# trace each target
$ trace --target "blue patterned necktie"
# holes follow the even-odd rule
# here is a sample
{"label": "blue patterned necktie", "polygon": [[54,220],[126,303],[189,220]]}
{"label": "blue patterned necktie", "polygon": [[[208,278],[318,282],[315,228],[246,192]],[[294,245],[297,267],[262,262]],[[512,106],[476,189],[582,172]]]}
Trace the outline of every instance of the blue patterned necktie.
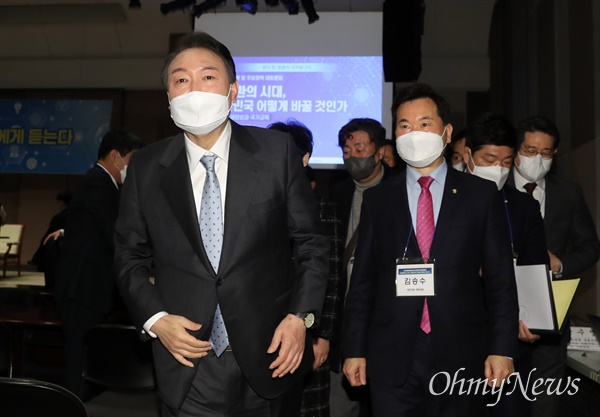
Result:
{"label": "blue patterned necktie", "polygon": [[[206,176],[202,195],[200,215],[199,223],[203,244],[211,265],[216,273],[218,269],[221,253],[223,237],[223,230],[221,196],[220,188],[217,176],[216,177],[215,166],[216,155],[204,155],[200,161],[206,170]],[[217,357],[220,356],[229,344],[227,333],[219,305],[217,305],[215,312],[212,330],[209,341]]]}

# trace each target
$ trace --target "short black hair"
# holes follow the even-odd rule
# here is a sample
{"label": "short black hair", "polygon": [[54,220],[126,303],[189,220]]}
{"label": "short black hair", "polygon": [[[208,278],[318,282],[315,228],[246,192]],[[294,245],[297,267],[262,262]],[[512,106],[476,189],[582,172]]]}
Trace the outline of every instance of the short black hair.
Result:
{"label": "short black hair", "polygon": [[478,117],[470,124],[466,134],[466,146],[468,146],[473,154],[482,147],[487,145],[500,146],[505,146],[515,150],[517,146],[517,130],[511,121],[505,116],[501,114],[488,112],[483,114]]}
{"label": "short black hair", "polygon": [[459,140],[466,138],[468,130],[468,126],[459,130],[454,130],[452,136],[451,140],[451,144],[452,146],[456,144]]}
{"label": "short black hair", "polygon": [[365,131],[368,135],[371,141],[375,146],[376,150],[380,149],[385,144],[386,132],[385,128],[376,120],[368,118],[354,118],[341,128],[338,135],[339,147],[344,148],[346,141],[351,135],[353,133],[357,131]]}
{"label": "short black hair", "polygon": [[448,123],[450,115],[450,106],[446,99],[436,92],[430,85],[421,83],[415,83],[398,90],[393,100],[392,107],[392,112],[393,126],[396,127],[396,114],[399,107],[404,103],[419,99],[430,98],[436,105],[438,114],[444,124]]}
{"label": "short black hair", "polygon": [[169,66],[178,54],[188,49],[199,48],[208,50],[220,57],[223,61],[227,71],[229,82],[232,85],[236,80],[236,73],[235,64],[228,48],[223,44],[210,35],[204,32],[194,32],[185,35],[178,39],[174,49],[165,59],[162,72],[162,82],[164,87],[168,89]]}
{"label": "short black hair", "polygon": [[113,149],[118,151],[122,157],[135,150],[141,149],[144,145],[142,141],[136,136],[130,132],[124,129],[115,129],[107,132],[103,137],[98,150],[98,160],[104,159]]}
{"label": "short black hair", "polygon": [[57,193],[56,198],[57,201],[62,202],[66,205],[69,205],[72,195],[69,191],[63,191],[65,192],[61,192]]}
{"label": "short black hair", "polygon": [[526,118],[520,121],[517,126],[518,147],[520,147],[524,141],[525,137],[525,133],[530,132],[530,133],[539,132],[545,133],[552,137],[554,141],[553,143],[554,149],[558,148],[560,141],[560,136],[559,131],[555,124],[547,117],[540,115],[535,115]]}
{"label": "short black hair", "polygon": [[269,125],[268,128],[291,134],[296,145],[304,155],[307,153],[312,156],[313,146],[313,134],[304,124],[295,119],[291,118],[284,122],[276,122]]}

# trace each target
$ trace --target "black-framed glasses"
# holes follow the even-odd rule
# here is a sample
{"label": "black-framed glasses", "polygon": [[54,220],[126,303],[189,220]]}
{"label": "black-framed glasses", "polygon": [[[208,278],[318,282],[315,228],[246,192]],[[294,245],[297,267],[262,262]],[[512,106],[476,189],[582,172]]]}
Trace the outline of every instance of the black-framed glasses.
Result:
{"label": "black-framed glasses", "polygon": [[534,157],[538,155],[539,154],[545,159],[552,159],[552,158],[554,154],[554,150],[549,150],[547,149],[540,152],[534,149],[526,149],[522,148],[518,151],[523,155],[529,157]]}

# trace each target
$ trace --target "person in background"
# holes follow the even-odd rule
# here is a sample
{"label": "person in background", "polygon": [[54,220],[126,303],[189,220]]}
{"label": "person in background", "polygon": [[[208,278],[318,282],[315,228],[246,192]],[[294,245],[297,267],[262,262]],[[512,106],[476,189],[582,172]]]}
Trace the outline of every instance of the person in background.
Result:
{"label": "person in background", "polygon": [[282,122],[277,122],[268,126],[268,128],[288,133],[291,135],[296,145],[302,154],[302,162],[306,175],[313,190],[316,188],[316,177],[314,171],[308,163],[313,150],[313,134],[305,125],[298,121],[290,118],[286,123]]}
{"label": "person in background", "polygon": [[[559,130],[551,120],[543,116],[535,115],[524,119],[517,124],[518,152],[515,159],[515,166],[507,182],[521,192],[530,194],[538,201],[545,229],[547,247],[553,279],[577,278],[581,272],[595,265],[600,256],[600,245],[594,223],[580,186],[573,182],[549,173],[554,157],[558,151],[560,142]],[[570,340],[570,331],[564,331],[562,335],[555,336],[545,335],[535,342],[532,358],[532,367],[537,369],[536,378],[562,378],[566,373],[567,347]],[[557,417],[560,399],[559,395],[546,395],[542,394],[531,404],[533,417]]]}
{"label": "person in background", "polygon": [[56,194],[56,199],[58,208],[58,212],[52,217],[47,230],[42,237],[37,250],[30,261],[31,264],[35,265],[39,272],[44,272],[45,282],[45,287],[50,290],[54,290],[55,275],[62,244],[62,238],[54,239],[46,239],[53,232],[59,230],[64,230],[67,214],[67,210],[71,197],[71,193],[67,191]]}
{"label": "person in background", "polygon": [[448,158],[448,161],[452,166],[455,169],[462,172],[465,168],[465,164],[463,158],[466,141],[467,129],[465,128],[453,133],[452,140],[450,146],[446,148],[446,154]]}
{"label": "person in background", "polygon": [[[549,265],[549,258],[546,248],[546,241],[543,221],[539,209],[539,203],[526,194],[521,193],[506,183],[515,157],[517,142],[517,130],[503,114],[486,113],[477,118],[469,127],[466,136],[466,144],[463,155],[466,167],[465,172],[494,182],[498,188],[500,196],[501,212],[505,214],[509,226],[511,249],[516,265]],[[511,395],[503,395],[498,403],[496,397],[489,400],[495,405],[489,408],[493,417],[505,416],[509,417],[516,416],[525,417],[530,415],[530,401],[524,398],[520,390],[516,389]],[[519,346],[518,355],[514,358],[516,371],[523,377],[527,377],[532,369],[531,360],[533,343],[539,339],[539,335],[532,334],[524,323],[519,321]]]}
{"label": "person in background", "polygon": [[[345,248],[343,254],[342,262],[344,289],[344,300],[350,280],[356,245],[359,233],[359,224],[363,195],[364,191],[378,185],[383,181],[391,177],[383,162],[386,129],[377,120],[366,118],[357,118],[351,120],[340,129],[338,136],[339,145],[343,152],[344,164],[351,178],[334,185],[332,192],[332,199],[336,204],[342,223],[342,240]],[[364,416],[369,414],[368,399],[368,391],[364,389],[352,389],[342,372],[341,353],[342,346],[341,339],[342,326],[340,321],[335,338],[331,347],[331,386],[330,405],[332,417],[359,416]]]}
{"label": "person in background", "polygon": [[[314,364],[311,336],[307,330],[320,323],[327,283],[329,243],[319,220],[318,205],[302,166],[300,152],[290,136],[274,130],[240,125],[229,119],[230,110],[237,97],[239,85],[236,79],[235,64],[227,47],[206,33],[194,32],[180,38],[163,65],[163,84],[167,90],[172,120],[183,132],[141,149],[132,160],[128,178],[123,188],[115,235],[115,267],[119,288],[141,337],[152,342],[158,386],[164,417],[219,416],[228,415],[294,417],[299,415],[304,377]],[[155,280],[149,281],[152,266]]]}
{"label": "person in background", "polygon": [[488,181],[450,169],[444,158],[444,148],[450,141],[453,126],[448,122],[450,107],[446,100],[427,84],[413,84],[397,91],[392,108],[398,153],[408,166],[405,172],[364,192],[355,261],[345,306],[343,341],[344,373],[353,387],[369,387],[373,416],[480,416],[485,409],[483,394],[462,395],[446,389],[442,372],[454,378],[473,379],[489,386],[502,382],[515,370],[511,359],[516,355],[519,312],[507,221],[502,210],[496,185]]}
{"label": "person in background", "polygon": [[107,321],[117,299],[113,270],[114,241],[113,234],[118,212],[120,194],[119,189],[126,177],[127,169],[132,154],[143,146],[141,140],[131,133],[122,129],[108,131],[104,136],[99,146],[97,163],[82,178],[74,192],[65,215],[64,229],[51,233],[45,240],[56,239],[63,235],[63,241],[55,276],[54,299],[58,306],[65,338],[65,359],[66,365],[64,386],[77,395],[82,395],[80,382],[83,360],[84,339],[88,330],[96,324]]}
{"label": "person in background", "polygon": [[[335,205],[320,197],[319,202],[319,213],[321,222],[330,240],[329,269],[329,277],[322,314],[321,322],[318,328],[309,330],[313,338],[313,348],[315,359],[312,372],[307,375],[303,391],[300,413],[300,417],[330,417],[329,401],[330,393],[330,363],[329,354],[331,341],[337,336],[336,331],[339,325],[339,320],[345,289],[342,284],[342,260],[341,222],[338,217]],[[312,149],[312,133],[307,127],[295,120],[288,120],[287,123],[279,122],[270,125],[269,128],[289,133],[300,150],[303,156],[303,163],[306,170]],[[309,172],[305,171],[310,181]],[[307,158],[306,150],[309,150]]]}
{"label": "person in background", "polygon": [[398,154],[396,149],[395,144],[392,140],[386,139],[384,146],[384,151],[383,162],[385,165],[385,171],[391,175],[395,175],[400,172],[405,168],[405,164],[400,158]]}
{"label": "person in background", "polygon": [[0,202],[0,226],[4,225],[6,221],[7,215],[6,211],[5,211],[4,207]]}

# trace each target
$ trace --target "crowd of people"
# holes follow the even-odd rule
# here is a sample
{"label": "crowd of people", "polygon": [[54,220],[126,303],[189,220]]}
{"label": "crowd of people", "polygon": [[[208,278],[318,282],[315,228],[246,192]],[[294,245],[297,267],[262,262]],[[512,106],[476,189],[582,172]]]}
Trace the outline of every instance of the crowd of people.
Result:
{"label": "crowd of people", "polygon": [[489,394],[447,392],[440,372],[497,388],[515,372],[549,380],[564,378],[569,333],[539,336],[520,321],[514,265],[547,265],[555,280],[575,277],[598,262],[600,243],[580,186],[550,173],[560,142],[559,131],[550,119],[534,115],[515,124],[501,114],[484,113],[458,133],[453,130],[449,102],[429,85],[416,83],[397,90],[392,107],[394,141],[386,138],[386,130],[378,120],[356,117],[340,128],[338,141],[348,178],[332,186],[329,195],[319,195],[315,173],[308,165],[314,142],[309,128],[294,120],[278,122],[265,129],[239,125],[227,117],[239,89],[234,62],[227,47],[203,32],[184,35],[166,59],[162,74],[173,121],[183,132],[148,146],[126,130],[111,131],[101,141],[97,165],[85,175],[56,231],[48,230],[43,243],[62,238],[60,259],[53,270],[55,295],[63,321],[68,353],[66,386],[78,395],[84,333],[105,319],[117,303],[123,303],[141,338],[152,344],[163,416],[275,416],[288,417],[485,416],[557,416],[559,395],[540,394],[531,402],[528,391],[491,399]]}

